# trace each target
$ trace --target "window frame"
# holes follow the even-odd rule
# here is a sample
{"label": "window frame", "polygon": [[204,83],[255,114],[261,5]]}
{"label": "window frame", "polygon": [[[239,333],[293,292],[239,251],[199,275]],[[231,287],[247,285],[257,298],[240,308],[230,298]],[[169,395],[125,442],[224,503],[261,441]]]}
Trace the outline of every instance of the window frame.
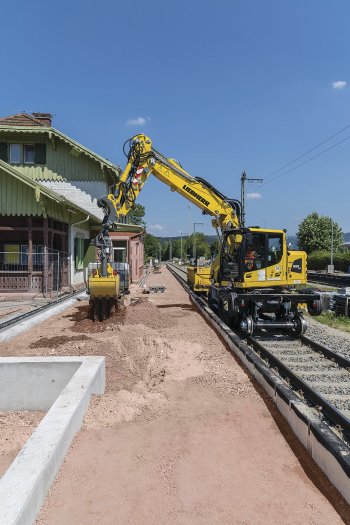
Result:
{"label": "window frame", "polygon": [[[23,164],[30,165],[34,165],[36,164],[35,159],[36,152],[35,143],[23,143]],[[31,162],[26,161],[25,154],[25,148],[28,146],[33,147],[33,161]]]}
{"label": "window frame", "polygon": [[[8,154],[9,162],[10,164],[14,164],[16,165],[21,164],[22,156],[22,144],[20,143],[9,143],[8,146]],[[17,161],[13,161],[11,157],[11,151],[13,146],[18,146],[19,148],[19,160]]]}

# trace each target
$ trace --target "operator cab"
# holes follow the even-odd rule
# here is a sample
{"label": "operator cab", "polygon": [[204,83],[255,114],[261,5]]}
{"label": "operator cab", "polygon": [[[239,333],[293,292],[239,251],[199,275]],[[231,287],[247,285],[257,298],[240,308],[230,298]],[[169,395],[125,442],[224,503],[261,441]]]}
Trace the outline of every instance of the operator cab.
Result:
{"label": "operator cab", "polygon": [[283,231],[268,231],[255,228],[253,229],[239,229],[227,231],[224,236],[222,246],[220,272],[221,281],[226,281],[238,283],[242,283],[243,287],[261,286],[263,283],[270,286],[278,286],[280,281],[286,279],[286,271],[285,256],[283,248],[285,240]]}

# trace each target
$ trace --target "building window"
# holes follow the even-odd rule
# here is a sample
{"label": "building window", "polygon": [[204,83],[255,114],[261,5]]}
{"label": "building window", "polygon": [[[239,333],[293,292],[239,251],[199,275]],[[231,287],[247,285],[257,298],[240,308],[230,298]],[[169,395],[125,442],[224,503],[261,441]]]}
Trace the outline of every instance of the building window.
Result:
{"label": "building window", "polygon": [[19,144],[9,144],[10,163],[17,164],[19,164],[21,161],[21,145]]}
{"label": "building window", "polygon": [[33,144],[27,145],[29,144],[25,144],[24,147],[24,163],[27,164],[34,164],[35,160],[35,145]]}

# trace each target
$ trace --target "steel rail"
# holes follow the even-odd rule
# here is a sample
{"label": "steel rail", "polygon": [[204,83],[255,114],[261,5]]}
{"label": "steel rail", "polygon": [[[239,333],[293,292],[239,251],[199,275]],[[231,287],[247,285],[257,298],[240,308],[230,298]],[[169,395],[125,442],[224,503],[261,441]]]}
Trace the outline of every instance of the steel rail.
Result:
{"label": "steel rail", "polygon": [[341,275],[335,274],[325,274],[319,273],[312,271],[307,271],[307,279],[309,283],[326,285],[327,286],[332,286],[341,288],[350,286],[350,275],[342,274]]}
{"label": "steel rail", "polygon": [[[294,372],[260,342],[250,336],[242,338],[234,332],[235,337],[229,336],[235,344],[235,338],[239,338],[242,342],[246,341],[259,353],[258,355],[263,363],[262,355],[267,362],[269,367],[278,375],[288,382],[291,386],[289,387],[291,391],[302,392],[303,401],[307,401],[312,405],[334,426],[338,427],[350,441],[350,420],[338,409],[333,404],[320,394]],[[320,352],[328,359],[332,360],[337,363],[340,368],[350,369],[350,360],[336,353],[330,349],[310,339],[304,335],[295,338],[316,352]],[[168,263],[167,267],[179,281],[183,285],[185,289],[193,294],[179,271],[178,267]],[[200,309],[203,301],[202,308],[207,305],[202,297],[196,301]]]}
{"label": "steel rail", "polygon": [[0,332],[16,324],[21,321],[25,320],[31,317],[34,317],[50,309],[59,304],[63,303],[68,300],[86,291],[86,288],[84,288],[72,293],[67,296],[62,297],[49,303],[39,307],[34,310],[19,315],[1,323],[0,324]]}
{"label": "steel rail", "polygon": [[[326,418],[335,426],[340,426],[345,435],[350,439],[350,420],[338,409],[329,401],[314,389],[304,380],[287,366],[273,353],[269,350],[260,342],[250,335],[246,340],[250,344],[266,359],[270,367],[276,370],[281,377],[288,380],[291,386],[298,392],[302,392],[302,397],[307,399],[313,405],[318,408]],[[306,344],[310,347],[315,350],[320,348],[322,345],[312,341],[312,345]],[[346,360],[348,366],[350,366],[350,361]],[[332,350],[326,349],[333,354]],[[343,358],[338,361],[345,359]]]}

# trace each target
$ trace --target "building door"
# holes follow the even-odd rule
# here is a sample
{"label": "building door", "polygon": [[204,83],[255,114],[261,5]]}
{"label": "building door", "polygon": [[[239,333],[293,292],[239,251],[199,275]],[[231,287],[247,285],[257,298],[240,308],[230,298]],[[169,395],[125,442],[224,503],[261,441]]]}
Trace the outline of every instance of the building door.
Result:
{"label": "building door", "polygon": [[126,254],[126,248],[124,247],[114,247],[113,250],[113,256],[114,262],[124,263],[127,261]]}

